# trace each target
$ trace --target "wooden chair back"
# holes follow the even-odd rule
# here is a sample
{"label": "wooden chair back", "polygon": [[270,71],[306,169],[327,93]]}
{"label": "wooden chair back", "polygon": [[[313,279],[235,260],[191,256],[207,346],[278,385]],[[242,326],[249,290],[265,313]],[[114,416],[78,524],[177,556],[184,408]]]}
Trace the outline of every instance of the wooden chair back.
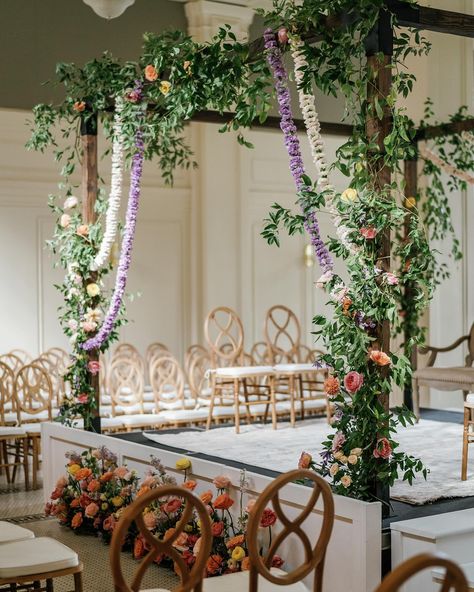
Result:
{"label": "wooden chair back", "polygon": [[396,592],[413,576],[426,569],[439,567],[443,567],[446,571],[440,592],[448,592],[453,589],[456,592],[468,592],[469,588],[464,574],[458,565],[443,555],[423,553],[412,557],[402,563],[398,566],[386,576],[375,592]]}
{"label": "wooden chair back", "polygon": [[189,366],[186,370],[188,381],[188,385],[194,397],[195,398],[208,396],[205,391],[208,384],[208,372],[211,367],[211,358],[209,352],[204,348],[202,348],[203,351],[200,355],[194,354],[190,360]]}
{"label": "wooden chair back", "polygon": [[15,394],[15,377],[13,372],[9,366],[2,362],[0,362],[0,425],[5,425],[5,412],[12,412],[16,413],[16,422],[20,424],[20,416]]}
{"label": "wooden chair back", "polygon": [[158,356],[169,353],[169,350],[167,346],[159,342],[155,342],[150,344],[147,348],[145,356],[146,365],[149,372],[153,359]]}
{"label": "wooden chair back", "polygon": [[62,377],[65,374],[71,362],[71,358],[69,354],[63,349],[58,347],[54,347],[47,350],[46,354],[53,357],[57,360],[56,366],[59,373]]}
{"label": "wooden chair back", "polygon": [[157,357],[153,360],[150,369],[150,384],[152,388],[157,412],[160,408],[160,403],[173,404],[184,408],[184,400],[185,376],[183,371],[178,361],[175,357],[168,353]]}
{"label": "wooden chair back", "polygon": [[192,363],[195,358],[208,354],[208,350],[203,346],[199,344],[194,344],[190,346],[186,350],[184,363],[185,371],[188,373]]}
{"label": "wooden chair back", "polygon": [[54,353],[46,352],[32,362],[34,364],[40,366],[46,371],[50,379],[53,391],[53,401],[58,407],[61,405],[65,392],[65,383],[63,377],[65,370],[62,363]]}
{"label": "wooden chair back", "polygon": [[6,364],[11,369],[15,376],[20,369],[24,366],[24,364],[21,358],[13,352],[9,352],[0,356],[0,361]]}
{"label": "wooden chair back", "polygon": [[46,370],[38,364],[33,363],[22,367],[17,374],[15,380],[15,391],[17,398],[17,403],[19,411],[24,414],[31,415],[31,419],[34,420],[34,416],[46,411],[48,415],[48,420],[52,420],[52,410],[53,388],[50,378]]}
{"label": "wooden chair back", "polygon": [[465,360],[465,365],[468,367],[473,365],[474,361],[474,322],[471,326],[467,341],[468,341],[468,353]]}
{"label": "wooden chair back", "polygon": [[253,360],[253,365],[270,365],[272,361],[272,358],[269,351],[267,343],[263,341],[255,343],[252,347],[250,353]]}
{"label": "wooden chair back", "polygon": [[[271,482],[259,496],[250,514],[247,532],[247,543],[249,552],[250,564],[249,592],[258,592],[258,575],[277,585],[290,585],[302,580],[314,571],[314,592],[321,592],[326,550],[331,536],[334,520],[334,506],[333,495],[330,487],[324,479],[312,471],[308,470],[294,470],[281,475]],[[289,519],[283,511],[280,496],[280,490],[289,483],[304,479],[313,482],[311,495],[305,508],[296,518]],[[295,535],[300,541],[304,551],[304,558],[303,563],[283,575],[272,573],[271,569],[272,561],[280,546],[291,535]],[[268,550],[261,556],[261,543],[259,535],[261,518],[268,505],[271,504],[281,524],[281,530],[275,534],[269,546]],[[302,526],[304,522],[314,509],[321,496],[323,504],[323,514],[321,528],[317,540],[312,544]]]}
{"label": "wooden chair back", "polygon": [[[109,554],[115,592],[138,592],[141,588],[141,583],[146,570],[159,555],[164,555],[172,559],[181,582],[172,592],[181,592],[200,591],[207,561],[211,551],[212,542],[211,521],[203,502],[193,493],[178,486],[163,486],[151,490],[138,498],[122,512],[112,537]],[[176,497],[184,500],[184,509],[181,518],[173,532],[167,532],[163,539],[159,539],[152,534],[145,525],[143,517],[144,510],[161,499],[165,500],[171,497]],[[130,584],[126,581],[122,569],[122,543],[134,521],[149,550],[140,563]],[[186,565],[180,553],[173,546],[180,534],[184,532],[187,524],[196,514],[200,521],[201,544],[194,563],[190,570]]]}
{"label": "wooden chair back", "polygon": [[23,365],[31,363],[33,361],[33,357],[26,350],[20,349],[14,349],[9,352],[10,353],[16,356],[22,360]]}
{"label": "wooden chair back", "polygon": [[210,312],[206,319],[204,329],[206,341],[210,349],[211,357],[211,364],[213,368],[220,367],[237,366],[241,365],[244,339],[244,333],[242,323],[236,312],[230,308],[226,307],[217,307]]}
{"label": "wooden chair back", "polygon": [[286,357],[288,362],[295,362],[299,361],[298,357],[301,335],[301,330],[299,322],[293,311],[284,305],[275,305],[268,310],[265,318],[264,331],[264,335],[271,359],[272,364],[280,362],[282,357]]}
{"label": "wooden chair back", "polygon": [[143,368],[135,357],[114,357],[109,365],[107,381],[112,404],[112,415],[115,415],[117,406],[124,408],[139,408],[135,411],[139,413],[144,413],[143,401],[144,385],[144,377]]}

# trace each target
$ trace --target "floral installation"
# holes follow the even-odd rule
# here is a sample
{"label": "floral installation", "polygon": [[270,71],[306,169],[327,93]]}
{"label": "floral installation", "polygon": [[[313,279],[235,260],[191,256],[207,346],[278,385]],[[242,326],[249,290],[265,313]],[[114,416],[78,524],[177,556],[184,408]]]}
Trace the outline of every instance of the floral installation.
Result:
{"label": "floral installation", "polygon": [[104,232],[100,246],[91,266],[91,270],[95,271],[103,266],[107,263],[111,253],[112,247],[116,238],[118,227],[118,217],[121,203],[123,176],[124,160],[124,137],[122,116],[124,105],[124,100],[121,96],[117,96],[115,100],[115,109],[113,133],[113,140],[111,162],[111,187],[107,207]]}
{"label": "floral installation", "polygon": [[[45,508],[46,515],[56,517],[62,525],[70,528],[79,534],[93,534],[102,538],[105,542],[109,542],[115,524],[124,508],[131,503],[137,494],[138,486],[138,478],[136,472],[130,470],[124,465],[118,466],[117,461],[117,456],[104,446],[99,448],[80,453],[72,452],[65,453],[67,458],[66,475],[59,478],[47,504]],[[123,544],[131,544],[129,540]]]}

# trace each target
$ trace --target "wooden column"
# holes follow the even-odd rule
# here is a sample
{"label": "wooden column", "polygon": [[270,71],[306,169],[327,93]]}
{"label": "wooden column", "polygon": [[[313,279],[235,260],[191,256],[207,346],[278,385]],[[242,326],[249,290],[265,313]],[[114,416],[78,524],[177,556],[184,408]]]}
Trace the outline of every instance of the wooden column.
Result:
{"label": "wooden column", "polygon": [[[97,197],[98,187],[98,167],[97,144],[97,115],[89,113],[82,118],[81,125],[81,134],[83,154],[82,171],[82,211],[83,221],[86,225],[95,223],[96,219],[95,205]],[[99,373],[93,375],[89,373],[89,381],[94,393],[95,403],[95,409],[93,410],[92,431],[99,433],[101,432],[100,418],[100,380]],[[88,353],[89,361],[99,361],[99,350],[92,350]],[[92,271],[88,281],[95,282],[97,278],[97,274]]]}
{"label": "wooden column", "polygon": [[[405,198],[416,197],[418,189],[417,184],[417,166],[418,162],[416,158],[404,162]],[[407,379],[404,389],[404,403],[409,409],[413,411],[413,392],[411,377]],[[414,297],[412,282],[408,282],[404,288],[404,292],[405,312],[407,312]],[[410,353],[405,345],[405,355],[410,358],[411,366],[414,372],[417,368],[417,348],[413,347]],[[404,222],[404,238],[408,240],[409,229],[412,216],[411,212],[407,211]],[[411,333],[410,327],[406,325],[404,333],[404,342],[407,343],[413,336]]]}
{"label": "wooden column", "polygon": [[[385,101],[391,90],[392,80],[391,62],[393,51],[393,33],[390,20],[390,14],[382,9],[377,23],[365,42],[367,61],[367,69],[369,73],[367,105],[366,136],[377,143],[378,149],[368,156],[368,167],[373,180],[375,190],[381,192],[391,181],[391,171],[389,167],[382,165],[385,152],[384,140],[391,131],[392,123],[390,110]],[[377,266],[385,272],[390,270],[391,242],[390,230],[386,229],[379,239],[380,246],[377,256]],[[390,348],[390,327],[389,320],[385,320],[376,327],[376,347],[389,354]],[[386,503],[382,504],[382,515],[386,517],[389,513],[389,502],[390,496],[389,487],[376,482],[373,492],[377,498]],[[389,392],[382,392],[379,396],[379,402],[386,412],[389,412]],[[383,109],[383,116],[381,120],[378,116],[374,105],[378,100]],[[381,367],[380,372],[382,377],[387,376],[390,371],[389,367]]]}

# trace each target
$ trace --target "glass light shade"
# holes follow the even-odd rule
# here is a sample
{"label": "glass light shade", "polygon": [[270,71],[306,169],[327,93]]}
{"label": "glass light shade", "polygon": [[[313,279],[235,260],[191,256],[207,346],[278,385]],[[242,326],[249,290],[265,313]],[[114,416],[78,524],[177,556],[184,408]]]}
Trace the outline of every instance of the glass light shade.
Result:
{"label": "glass light shade", "polygon": [[97,15],[108,20],[119,17],[128,7],[134,4],[135,0],[83,0],[85,4],[89,5]]}

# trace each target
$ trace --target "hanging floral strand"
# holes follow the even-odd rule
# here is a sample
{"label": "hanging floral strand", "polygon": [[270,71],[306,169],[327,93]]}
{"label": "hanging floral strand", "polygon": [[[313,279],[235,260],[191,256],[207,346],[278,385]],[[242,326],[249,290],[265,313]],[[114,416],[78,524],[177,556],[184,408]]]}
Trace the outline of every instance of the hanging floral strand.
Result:
{"label": "hanging floral strand", "polygon": [[[130,265],[140,197],[140,188],[143,166],[144,152],[143,130],[139,127],[136,132],[135,145],[136,150],[132,159],[131,178],[125,228],[122,244],[114,291],[105,320],[97,334],[82,345],[83,349],[87,351],[101,347],[104,342],[113,330],[121,307],[126,286],[128,273]],[[135,91],[142,97],[142,83],[137,80]]]}
{"label": "hanging floral strand", "polygon": [[118,221],[122,192],[124,157],[124,138],[122,117],[124,105],[124,101],[122,97],[117,97],[115,103],[115,111],[113,133],[114,138],[112,147],[111,186],[107,209],[104,234],[100,246],[99,250],[91,265],[91,270],[96,271],[105,265],[109,258],[117,233]]}
{"label": "hanging floral strand", "polygon": [[[288,79],[286,70],[283,64],[281,53],[272,29],[266,29],[264,33],[266,56],[275,80],[275,85],[281,120],[280,126],[284,134],[285,144],[290,160],[290,169],[296,185],[298,192],[308,189],[303,178],[305,173],[296,126],[293,120],[290,95],[287,83]],[[318,221],[314,212],[305,214],[305,227],[309,235],[321,268],[328,277],[333,274],[334,262],[321,237]]]}

